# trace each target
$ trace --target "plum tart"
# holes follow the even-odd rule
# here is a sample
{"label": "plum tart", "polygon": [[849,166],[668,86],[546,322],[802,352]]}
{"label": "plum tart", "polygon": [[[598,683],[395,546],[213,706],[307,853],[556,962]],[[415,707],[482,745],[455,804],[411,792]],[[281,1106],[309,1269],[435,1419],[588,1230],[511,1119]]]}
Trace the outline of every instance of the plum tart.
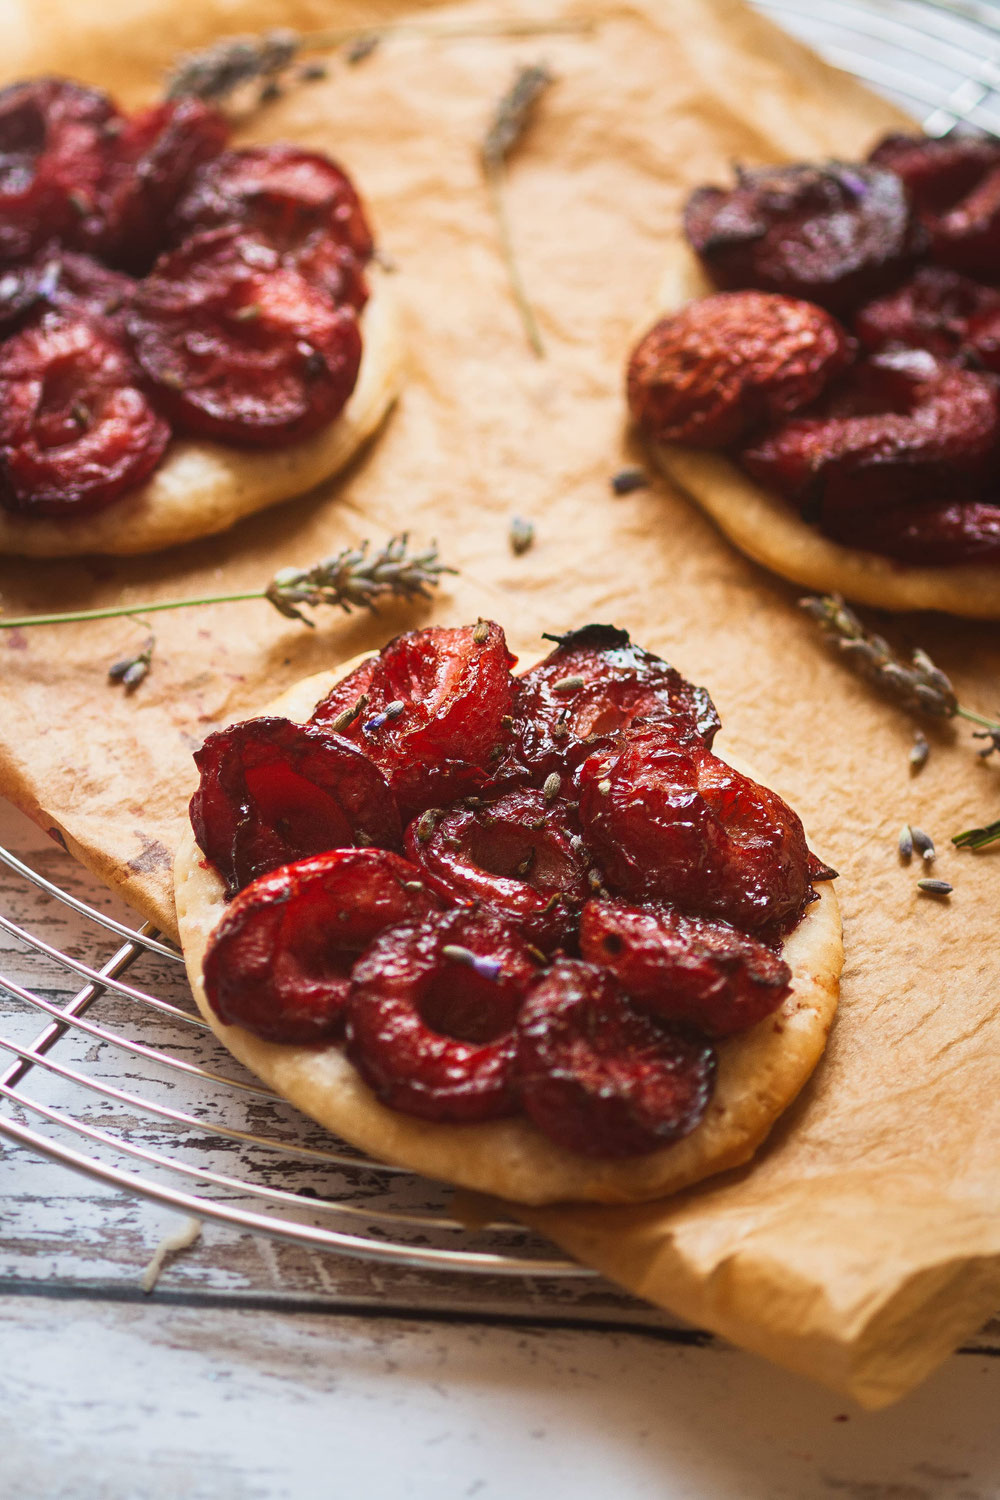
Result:
{"label": "plum tart", "polygon": [[393,317],[371,263],[373,243],[364,208],[347,174],[327,156],[288,145],[231,149],[225,117],[201,100],[181,98],[125,115],[103,91],[60,78],[41,78],[0,89],[0,552],[42,556],[145,552],[222,530],[246,514],[300,493],[341,468],[377,426],[396,392],[399,360]]}
{"label": "plum tart", "polygon": [[591,625],[559,637],[547,658],[518,676],[500,626],[483,620],[471,627],[422,629],[393,639],[380,653],[299,683],[264,715],[212,733],[195,757],[200,777],[175,869],[178,921],[190,979],[202,1014],[233,1053],[300,1108],[359,1147],[432,1176],[521,1202],[636,1201],[660,1196],[748,1159],[816,1066],[836,1007],[842,950],[833,871],[810,852],[801,821],[785,800],[713,752],[719,719],[708,694],[613,626]]}
{"label": "plum tart", "polygon": [[626,374],[629,412],[663,468],[749,556],[796,582],[890,609],[931,608],[981,618],[1000,618],[1000,139],[977,131],[955,131],[942,138],[896,135],[881,140],[864,163],[802,164],[737,171],[734,185],[700,187],[688,198],[683,239],[674,245],[659,299],[660,317],[634,347]]}

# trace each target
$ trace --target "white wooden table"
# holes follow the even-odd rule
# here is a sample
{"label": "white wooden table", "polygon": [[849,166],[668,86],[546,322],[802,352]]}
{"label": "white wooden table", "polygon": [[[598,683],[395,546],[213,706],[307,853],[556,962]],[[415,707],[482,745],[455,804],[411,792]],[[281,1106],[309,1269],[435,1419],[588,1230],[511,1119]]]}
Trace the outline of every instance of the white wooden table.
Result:
{"label": "white wooden table", "polygon": [[[527,1282],[379,1267],[207,1224],[198,1243],[168,1263],[152,1295],[141,1291],[142,1270],[176,1218],[155,1204],[128,1197],[17,1147],[0,1149],[3,1202],[0,1273],[3,1362],[0,1377],[0,1494],[7,1500],[327,1499],[358,1493],[372,1497],[548,1496],[553,1500],[602,1500],[606,1497],[845,1497],[849,1500],[982,1500],[1000,1496],[1000,1323],[989,1328],[912,1397],[874,1417],[759,1361],[688,1330],[601,1282]],[[5,872],[0,879],[0,911],[80,958],[103,961],[113,945]],[[0,843],[105,911],[116,910],[107,894],[13,810],[0,804]],[[136,1062],[86,1035],[69,1034],[51,1055],[125,1088],[136,1087]],[[48,995],[68,994],[67,976],[0,933],[0,971]],[[0,1034],[23,1043],[39,1030],[39,1017],[6,998]],[[79,1113],[98,1129],[112,1120],[97,1094]],[[63,1108],[74,1098],[50,1078],[36,1095]],[[412,1203],[435,1193],[408,1181],[391,1190]],[[196,1159],[215,1160],[216,1141],[185,1140]],[[197,1108],[198,1084],[173,1093],[173,1103]],[[156,1019],[141,1024],[155,1042]]]}

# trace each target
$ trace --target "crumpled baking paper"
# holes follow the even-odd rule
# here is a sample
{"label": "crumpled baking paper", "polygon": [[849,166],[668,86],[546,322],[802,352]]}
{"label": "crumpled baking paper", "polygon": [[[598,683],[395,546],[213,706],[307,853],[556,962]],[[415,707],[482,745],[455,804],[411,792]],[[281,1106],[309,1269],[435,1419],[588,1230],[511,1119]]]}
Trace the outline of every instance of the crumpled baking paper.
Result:
{"label": "crumpled baking paper", "polygon": [[[244,124],[245,140],[302,140],[344,159],[368,198],[405,315],[409,384],[387,427],[339,484],[250,520],[229,534],[147,559],[0,565],[0,604],[7,614],[201,595],[264,585],[278,566],[309,563],[345,545],[407,528],[418,541],[435,534],[458,573],[429,606],[349,619],[329,611],[311,632],[255,602],[156,615],[154,670],[132,698],[107,683],[108,663],[143,644],[147,626],[129,619],[0,635],[0,788],[164,928],[172,926],[169,863],[192,782],[191,752],[213,726],[251,713],[293,681],[412,626],[496,616],[517,650],[537,651],[540,631],[613,620],[712,690],[725,724],[718,748],[733,747],[800,809],[814,846],[840,869],[847,958],[841,1011],[820,1070],[752,1165],[660,1206],[544,1210],[529,1216],[561,1245],[645,1297],[875,1407],[908,1390],[1000,1304],[1000,967],[996,923],[1000,852],[952,853],[948,835],[997,813],[997,768],[976,759],[967,729],[931,731],[932,758],[918,778],[908,768],[912,724],[827,655],[788,587],[745,561],[665,482],[613,499],[609,478],[641,457],[625,437],[621,371],[687,190],[744,162],[860,152],[901,117],[732,0],[659,0],[580,4],[518,0],[503,16],[593,16],[591,32],[520,39],[393,37],[355,66],[334,55],[327,81],[300,86]],[[311,0],[110,0],[98,7],[28,0],[19,21],[5,15],[5,72],[66,71],[106,85],[132,103],[150,98],[178,48],[269,25],[373,24],[403,11]],[[509,172],[508,200],[515,244],[547,349],[543,360],[530,354],[510,296],[476,151],[495,104],[519,64],[542,60],[558,76]],[[891,623],[899,645],[923,644],[953,676],[964,704],[996,711],[1000,650],[997,628],[925,616]],[[947,903],[921,896],[894,848],[904,820],[931,831],[941,852],[933,870],[956,887]],[[474,23],[502,10],[473,4],[423,11],[427,24]],[[536,523],[535,546],[515,558],[507,534],[515,513]]]}

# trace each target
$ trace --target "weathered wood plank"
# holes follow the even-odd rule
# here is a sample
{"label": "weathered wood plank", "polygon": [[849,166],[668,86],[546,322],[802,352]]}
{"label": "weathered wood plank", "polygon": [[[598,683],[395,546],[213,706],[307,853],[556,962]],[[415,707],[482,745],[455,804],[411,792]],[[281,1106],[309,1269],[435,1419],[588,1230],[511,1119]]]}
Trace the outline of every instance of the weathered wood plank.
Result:
{"label": "weathered wood plank", "polygon": [[308,1313],[280,1318],[267,1311],[20,1299],[0,1299],[0,1472],[5,1496],[67,1499],[322,1500],[345,1495],[475,1497],[493,1500],[544,1493],[553,1500],[706,1500],[818,1500],[991,1500],[1000,1483],[995,1437],[1000,1365],[979,1358],[954,1362],[899,1407],[872,1417],[849,1411],[835,1398],[733,1350],[689,1350],[623,1333],[438,1325],[392,1318],[355,1320]]}

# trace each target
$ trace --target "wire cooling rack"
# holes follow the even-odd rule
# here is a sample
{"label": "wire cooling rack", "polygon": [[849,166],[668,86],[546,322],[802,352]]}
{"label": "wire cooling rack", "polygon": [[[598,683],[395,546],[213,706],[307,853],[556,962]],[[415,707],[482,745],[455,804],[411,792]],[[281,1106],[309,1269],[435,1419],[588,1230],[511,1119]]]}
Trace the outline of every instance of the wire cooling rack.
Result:
{"label": "wire cooling rack", "polygon": [[[195,1011],[177,950],[145,926],[137,929],[92,906],[0,847],[0,865],[10,879],[36,888],[31,931],[0,914],[3,941],[29,953],[33,987],[0,973],[0,1055],[11,1059],[0,1075],[0,1135],[117,1188],[176,1210],[315,1248],[412,1268],[556,1278],[586,1277],[592,1273],[559,1258],[517,1223],[496,1222],[474,1229],[452,1217],[446,1191],[343,1147],[238,1068]],[[811,44],[832,63],[860,77],[916,114],[930,133],[941,133],[960,120],[1000,132],[1000,7],[965,0],[760,0],[757,8]],[[83,960],[99,936],[114,949],[98,968]],[[63,936],[62,946],[48,940],[38,928]]]}

